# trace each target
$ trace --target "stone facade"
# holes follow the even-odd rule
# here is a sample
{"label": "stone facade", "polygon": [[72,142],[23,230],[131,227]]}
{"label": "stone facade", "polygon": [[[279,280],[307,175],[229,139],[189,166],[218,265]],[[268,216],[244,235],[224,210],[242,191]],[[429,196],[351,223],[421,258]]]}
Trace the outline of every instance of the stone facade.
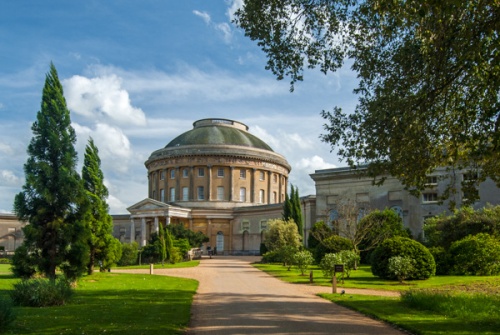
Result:
{"label": "stone facade", "polygon": [[[449,171],[444,168],[438,169],[428,176],[428,186],[419,197],[412,196],[397,179],[388,175],[384,183],[380,186],[373,186],[372,178],[364,176],[364,168],[354,170],[347,168],[333,168],[335,169],[318,170],[309,176],[315,181],[316,195],[316,219],[324,221],[328,223],[338,215],[338,207],[340,202],[349,200],[357,206],[359,213],[375,209],[391,208],[397,212],[402,218],[405,226],[411,230],[414,238],[422,234],[423,223],[426,218],[449,212],[450,201],[454,202],[457,209],[461,206],[465,196],[461,190],[461,183],[467,176],[468,171],[464,170],[458,171]],[[487,204],[496,205],[500,204],[500,190],[492,180],[488,179],[479,185],[479,194],[480,200],[474,203],[474,208],[482,208]],[[440,204],[438,197],[442,194],[451,178],[458,192]]]}

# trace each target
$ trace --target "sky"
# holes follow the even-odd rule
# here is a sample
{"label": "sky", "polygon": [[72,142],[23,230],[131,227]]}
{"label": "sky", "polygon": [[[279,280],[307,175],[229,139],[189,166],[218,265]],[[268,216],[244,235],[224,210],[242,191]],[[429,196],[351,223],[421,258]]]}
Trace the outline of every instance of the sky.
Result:
{"label": "sky", "polygon": [[266,67],[266,55],[232,21],[236,9],[242,6],[242,0],[185,0],[181,1],[151,0],[95,0],[77,1],[55,0],[4,1],[0,13],[0,213],[13,212],[13,200],[24,184],[24,165],[27,159],[26,149],[32,137],[31,126],[40,108],[42,90],[51,62],[55,65],[62,83],[73,126],[77,134],[78,168],[80,173],[87,140],[92,137],[99,150],[106,185],[110,194],[108,201],[111,214],[127,214],[126,208],[147,197],[147,172],[144,163],[152,152],[163,147],[180,134],[191,129],[194,121],[205,118],[225,118],[240,121],[248,126],[250,132],[263,140],[286,158],[292,167],[288,181],[299,188],[300,197],[315,193],[314,183],[309,175],[316,170],[344,166],[330,146],[320,140],[325,122],[320,113],[338,106],[349,112],[354,109],[357,99],[352,92],[357,83],[356,76],[347,65],[335,73],[325,75],[317,70],[307,70],[303,82],[296,83],[294,93],[290,92],[289,80],[278,81]]}

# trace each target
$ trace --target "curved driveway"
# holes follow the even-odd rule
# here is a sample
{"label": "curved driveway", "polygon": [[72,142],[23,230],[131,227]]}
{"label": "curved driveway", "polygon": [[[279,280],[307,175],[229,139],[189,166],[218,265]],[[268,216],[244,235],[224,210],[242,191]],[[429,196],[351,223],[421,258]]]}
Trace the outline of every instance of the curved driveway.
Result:
{"label": "curved driveway", "polygon": [[327,287],[315,287],[285,283],[251,266],[251,262],[258,258],[252,257],[224,257],[218,256],[211,259],[204,258],[198,267],[181,269],[155,269],[154,274],[184,277],[198,280],[200,284],[192,306],[192,316],[188,334],[218,335],[231,334],[307,334],[311,335],[334,334],[370,334],[399,335],[403,333],[385,324],[315,296],[320,291],[329,292]]}

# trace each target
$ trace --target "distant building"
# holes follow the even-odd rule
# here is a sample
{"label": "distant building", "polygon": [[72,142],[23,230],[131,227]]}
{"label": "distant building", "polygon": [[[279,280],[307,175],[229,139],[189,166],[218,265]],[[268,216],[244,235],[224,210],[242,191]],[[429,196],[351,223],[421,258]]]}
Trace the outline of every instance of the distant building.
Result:
{"label": "distant building", "polygon": [[[461,182],[468,177],[468,170],[454,171],[454,183],[458,192],[441,204],[439,199],[450,180],[450,172],[444,168],[438,169],[428,176],[427,187],[419,197],[412,196],[396,178],[389,176],[381,186],[372,186],[372,178],[363,175],[364,167],[356,170],[348,168],[335,168],[331,169],[319,170],[309,176],[315,181],[316,195],[316,219],[330,223],[338,214],[338,203],[348,198],[355,203],[361,212],[376,209],[391,208],[402,217],[405,226],[411,229],[414,238],[422,233],[423,223],[426,218],[435,216],[448,211],[450,201],[454,201],[457,208],[461,206],[466,196],[461,190]],[[474,203],[474,208],[481,208],[488,204],[496,205],[500,204],[500,190],[491,179],[487,180],[479,185],[479,194],[480,200]]]}

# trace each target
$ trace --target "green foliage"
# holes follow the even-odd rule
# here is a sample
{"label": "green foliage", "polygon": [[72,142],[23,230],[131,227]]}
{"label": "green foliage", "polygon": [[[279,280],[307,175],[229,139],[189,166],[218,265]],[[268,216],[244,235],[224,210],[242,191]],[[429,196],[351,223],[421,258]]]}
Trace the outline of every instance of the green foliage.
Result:
{"label": "green foliage", "polygon": [[285,196],[285,201],[283,204],[283,214],[282,216],[284,221],[292,220],[297,225],[297,229],[300,236],[303,237],[303,222],[302,211],[298,189],[291,184],[291,188],[290,197],[287,193]]}
{"label": "green foliage", "polygon": [[306,250],[302,251],[300,251],[294,254],[293,259],[293,263],[300,271],[302,276],[306,272],[309,267],[309,266],[313,264],[314,260],[312,253]]}
{"label": "green foliage", "polygon": [[323,240],[321,244],[317,245],[315,249],[313,254],[314,256],[315,262],[319,264],[324,255],[328,253],[337,253],[343,250],[352,250],[353,246],[352,241],[344,237],[337,235],[332,235],[327,238]]}
{"label": "green foliage", "polygon": [[192,248],[198,248],[204,243],[209,241],[209,238],[201,232],[195,232],[185,228],[182,223],[178,224],[171,224],[166,227],[170,232],[173,239],[181,239],[183,238],[188,240]]}
{"label": "green foliage", "polygon": [[100,270],[110,267],[120,259],[121,247],[121,243],[112,236],[113,225],[112,218],[109,214],[109,207],[105,200],[109,194],[107,187],[104,184],[104,175],[101,169],[101,162],[98,150],[92,138],[90,138],[85,150],[82,172],[83,187],[85,191],[85,201],[81,204],[80,211],[84,219],[87,236],[88,252],[89,256],[86,266],[88,274],[93,274],[95,264],[100,264]]}
{"label": "green foliage", "polygon": [[317,221],[310,230],[307,243],[308,248],[314,249],[317,246],[324,240],[333,234],[333,232],[331,228],[323,221]]}
{"label": "green foliage", "polygon": [[264,263],[282,263],[281,254],[277,251],[267,251],[262,257],[261,262]]}
{"label": "green foliage", "polygon": [[[76,135],[74,130],[71,126],[70,113],[66,106],[62,88],[55,67],[51,64],[50,71],[46,76],[42,97],[41,109],[37,114],[37,119],[32,126],[33,136],[27,150],[28,158],[24,166],[25,176],[25,182],[20,193],[16,195],[14,203],[14,210],[19,220],[30,222],[23,230],[25,253],[31,255],[23,261],[31,264],[32,268],[43,273],[48,277],[54,279],[56,275],[56,270],[60,265],[75,260],[75,253],[71,250],[82,237],[74,232],[73,227],[79,219],[77,209],[83,198],[83,190],[79,175],[76,171],[77,155],[74,146],[76,142]],[[73,256],[67,257],[70,252]]]}
{"label": "green foliage", "polygon": [[449,251],[453,264],[452,273],[462,275],[480,275],[487,276],[500,274],[500,241],[499,239],[484,233],[481,233],[476,235],[470,235],[459,241],[454,242],[451,246]]}
{"label": "green foliage", "polygon": [[268,252],[268,250],[266,246],[265,247],[265,243],[261,243],[259,249],[259,254],[262,255],[263,255]]}
{"label": "green foliage", "polygon": [[53,280],[39,278],[37,279],[23,280],[15,284],[10,294],[13,304],[17,306],[34,307],[43,307],[64,305],[69,299],[72,296],[73,292],[68,281],[59,279]]}
{"label": "green foliage", "polygon": [[322,269],[324,276],[329,278],[333,278],[334,265],[344,265],[344,274],[346,278],[350,278],[351,270],[355,269],[359,260],[359,256],[354,251],[350,250],[343,250],[336,253],[332,253],[326,254],[323,258],[320,263],[320,268]]}
{"label": "green foliage", "polygon": [[401,284],[406,278],[410,277],[412,272],[414,268],[414,260],[408,257],[394,256],[388,259],[388,271],[398,279]]}
{"label": "green foliage", "polygon": [[495,206],[489,206],[476,210],[470,207],[463,207],[459,210],[455,210],[453,214],[448,216],[444,215],[427,219],[424,225],[424,231],[426,239],[426,244],[430,246],[439,246],[443,247],[447,250],[453,242],[460,240],[469,235],[475,235],[481,233],[486,233],[495,236],[500,236],[500,205]]}
{"label": "green foliage", "polygon": [[0,333],[2,333],[6,332],[6,331],[16,318],[16,315],[12,307],[11,302],[3,298],[0,298]]}
{"label": "green foliage", "polygon": [[450,273],[452,265],[452,261],[448,251],[443,248],[444,247],[430,247],[429,250],[433,256],[435,260],[436,264],[436,275],[446,275]]}
{"label": "green foliage", "polygon": [[[330,144],[351,167],[369,162],[367,173],[371,176],[394,175],[405,185],[418,191],[425,188],[427,173],[440,166],[462,167],[464,163],[475,166],[481,171],[474,186],[488,176],[499,184],[500,168],[498,94],[500,90],[500,70],[497,51],[500,40],[498,21],[500,6],[497,2],[443,0],[439,1],[406,1],[395,4],[393,0],[362,1],[247,0],[242,8],[236,12],[236,24],[244,29],[246,36],[257,42],[267,56],[267,68],[279,79],[290,77],[292,86],[303,79],[304,68],[318,68],[326,74],[342,67],[344,60],[349,59],[360,82],[354,92],[360,96],[355,111],[350,110],[345,113],[337,107],[331,112],[323,111],[322,115],[327,122],[322,140]],[[455,184],[450,179],[449,190],[443,196],[451,194]],[[473,202],[476,197],[467,197],[468,202]]]}
{"label": "green foliage", "polygon": [[121,266],[133,265],[137,264],[138,258],[138,243],[134,241],[135,242],[129,243],[123,243],[122,246],[122,253],[121,257],[118,262],[118,265]]}
{"label": "green foliage", "polygon": [[0,264],[9,264],[11,263],[10,259],[6,258],[0,258]]}
{"label": "green foliage", "polygon": [[379,277],[387,279],[397,279],[395,275],[389,270],[389,259],[395,256],[407,257],[414,260],[414,270],[407,279],[427,279],[434,275],[436,271],[436,267],[434,259],[432,255],[426,247],[420,243],[411,239],[397,236],[384,241],[376,248],[372,254],[371,261],[372,270],[373,274]]}
{"label": "green foliage", "polygon": [[31,259],[32,257],[36,257],[35,255],[30,253],[26,245],[23,244],[17,248],[12,259],[12,271],[14,276],[26,279],[30,278],[36,274],[36,268],[34,264],[36,264],[36,260]]}
{"label": "green foliage", "polygon": [[191,248],[191,247],[188,240],[186,239],[179,239],[177,240],[173,240],[173,247],[178,249],[178,251],[182,258],[180,259],[183,260]]}
{"label": "green foliage", "polygon": [[297,251],[301,246],[301,238],[297,230],[295,223],[293,221],[273,220],[268,221],[268,228],[265,232],[265,237],[264,242],[268,250],[273,251],[281,249],[286,246],[296,250]]}

